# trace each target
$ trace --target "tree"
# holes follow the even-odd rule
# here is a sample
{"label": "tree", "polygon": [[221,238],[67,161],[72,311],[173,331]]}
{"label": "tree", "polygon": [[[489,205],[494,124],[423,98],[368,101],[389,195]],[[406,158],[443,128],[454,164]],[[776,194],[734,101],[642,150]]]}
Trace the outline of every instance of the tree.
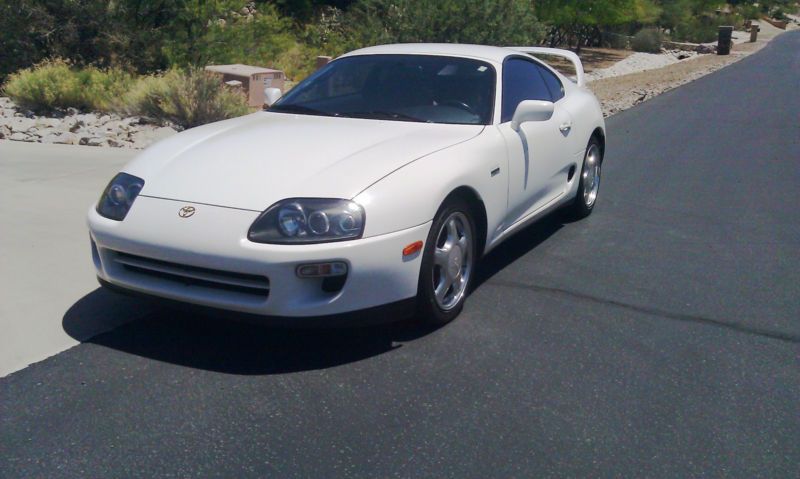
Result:
{"label": "tree", "polygon": [[580,52],[582,47],[592,43],[598,43],[601,37],[602,29],[632,22],[637,20],[637,8],[641,7],[643,12],[650,10],[642,0],[539,0],[536,5],[537,14],[549,27],[549,42],[552,47],[561,44],[574,44],[576,51]]}

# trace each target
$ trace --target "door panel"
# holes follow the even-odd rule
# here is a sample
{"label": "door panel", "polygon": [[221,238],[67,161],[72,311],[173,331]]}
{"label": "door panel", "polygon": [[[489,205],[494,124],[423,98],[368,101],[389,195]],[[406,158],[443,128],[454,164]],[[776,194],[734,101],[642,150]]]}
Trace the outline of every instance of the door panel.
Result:
{"label": "door panel", "polygon": [[570,144],[571,129],[566,128],[562,132],[561,127],[570,125],[572,121],[570,114],[557,103],[553,116],[550,120],[541,122],[526,122],[521,125],[519,131],[514,131],[508,123],[500,124],[499,128],[507,147],[509,167],[509,208],[505,225],[509,226],[553,201],[565,193],[569,167],[572,163]]}
{"label": "door panel", "polygon": [[[571,140],[572,134],[572,117],[564,105],[568,98],[564,98],[564,90],[558,79],[545,67],[530,57],[511,56],[504,61],[502,75],[502,106],[500,130],[506,144],[509,166],[508,212],[504,222],[504,229],[544,207],[565,193],[569,167],[572,162]],[[509,124],[519,103],[525,100],[555,101],[553,117],[546,121],[532,121],[521,124],[519,131],[514,131]]]}

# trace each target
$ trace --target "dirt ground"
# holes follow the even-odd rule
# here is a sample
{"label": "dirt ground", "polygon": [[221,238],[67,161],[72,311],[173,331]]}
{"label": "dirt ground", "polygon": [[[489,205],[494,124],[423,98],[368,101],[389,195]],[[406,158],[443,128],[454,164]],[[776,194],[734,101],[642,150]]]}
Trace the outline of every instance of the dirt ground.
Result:
{"label": "dirt ground", "polygon": [[[761,49],[776,36],[784,32],[762,21],[757,43],[743,43],[734,45],[730,55],[723,56],[712,54],[701,55],[658,69],[601,79],[588,83],[588,87],[593,91],[603,105],[604,114],[608,116],[636,105],[667,91],[692,81],[737,61]],[[797,29],[797,25],[791,25],[787,30]]]}
{"label": "dirt ground", "polygon": [[608,116],[636,105],[660,94],[701,77],[737,61],[767,44],[759,42],[737,45],[730,55],[724,55],[706,54],[658,69],[645,71],[621,76],[602,79],[588,83],[588,87],[593,91],[603,105],[604,114]]}
{"label": "dirt ground", "polygon": [[[595,70],[601,69],[609,67],[635,53],[630,50],[619,50],[604,48],[591,48],[583,48],[580,55],[583,65],[585,73],[589,73]],[[567,76],[571,76],[575,75],[575,69],[569,61],[561,57],[546,55],[535,55],[559,71]]]}

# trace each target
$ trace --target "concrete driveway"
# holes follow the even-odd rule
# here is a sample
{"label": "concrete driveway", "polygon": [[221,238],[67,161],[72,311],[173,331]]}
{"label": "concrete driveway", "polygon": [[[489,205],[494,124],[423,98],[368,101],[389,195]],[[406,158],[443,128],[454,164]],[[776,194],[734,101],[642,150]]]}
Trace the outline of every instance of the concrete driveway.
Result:
{"label": "concrete driveway", "polygon": [[[48,145],[7,141],[0,141],[0,332],[0,377],[78,344],[76,338],[69,335],[62,328],[62,318],[78,299],[97,288],[92,266],[85,215],[110,179],[135,153],[129,150],[76,146]],[[89,311],[79,311],[83,319],[77,339],[86,339],[135,316],[135,310],[124,314],[107,316],[101,322]],[[115,310],[137,308],[134,302],[114,300],[107,305]]]}

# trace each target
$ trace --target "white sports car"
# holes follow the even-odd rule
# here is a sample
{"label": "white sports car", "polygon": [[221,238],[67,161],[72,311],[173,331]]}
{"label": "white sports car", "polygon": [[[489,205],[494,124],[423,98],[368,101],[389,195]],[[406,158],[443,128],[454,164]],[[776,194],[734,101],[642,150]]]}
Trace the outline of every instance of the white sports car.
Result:
{"label": "white sports car", "polygon": [[[534,220],[562,205],[578,218],[590,214],[597,199],[605,141],[605,127],[600,105],[585,85],[580,59],[569,51],[530,47],[509,48],[450,44],[402,44],[366,48],[343,55],[309,77],[280,99],[280,90],[266,89],[268,110],[184,131],[147,149],[115,176],[89,214],[93,258],[99,280],[107,286],[204,306],[293,322],[312,317],[331,323],[338,319],[381,320],[400,316],[384,314],[383,307],[402,307],[437,325],[451,320],[461,311],[479,258]],[[572,81],[531,54],[557,55],[571,60],[577,71]]]}

